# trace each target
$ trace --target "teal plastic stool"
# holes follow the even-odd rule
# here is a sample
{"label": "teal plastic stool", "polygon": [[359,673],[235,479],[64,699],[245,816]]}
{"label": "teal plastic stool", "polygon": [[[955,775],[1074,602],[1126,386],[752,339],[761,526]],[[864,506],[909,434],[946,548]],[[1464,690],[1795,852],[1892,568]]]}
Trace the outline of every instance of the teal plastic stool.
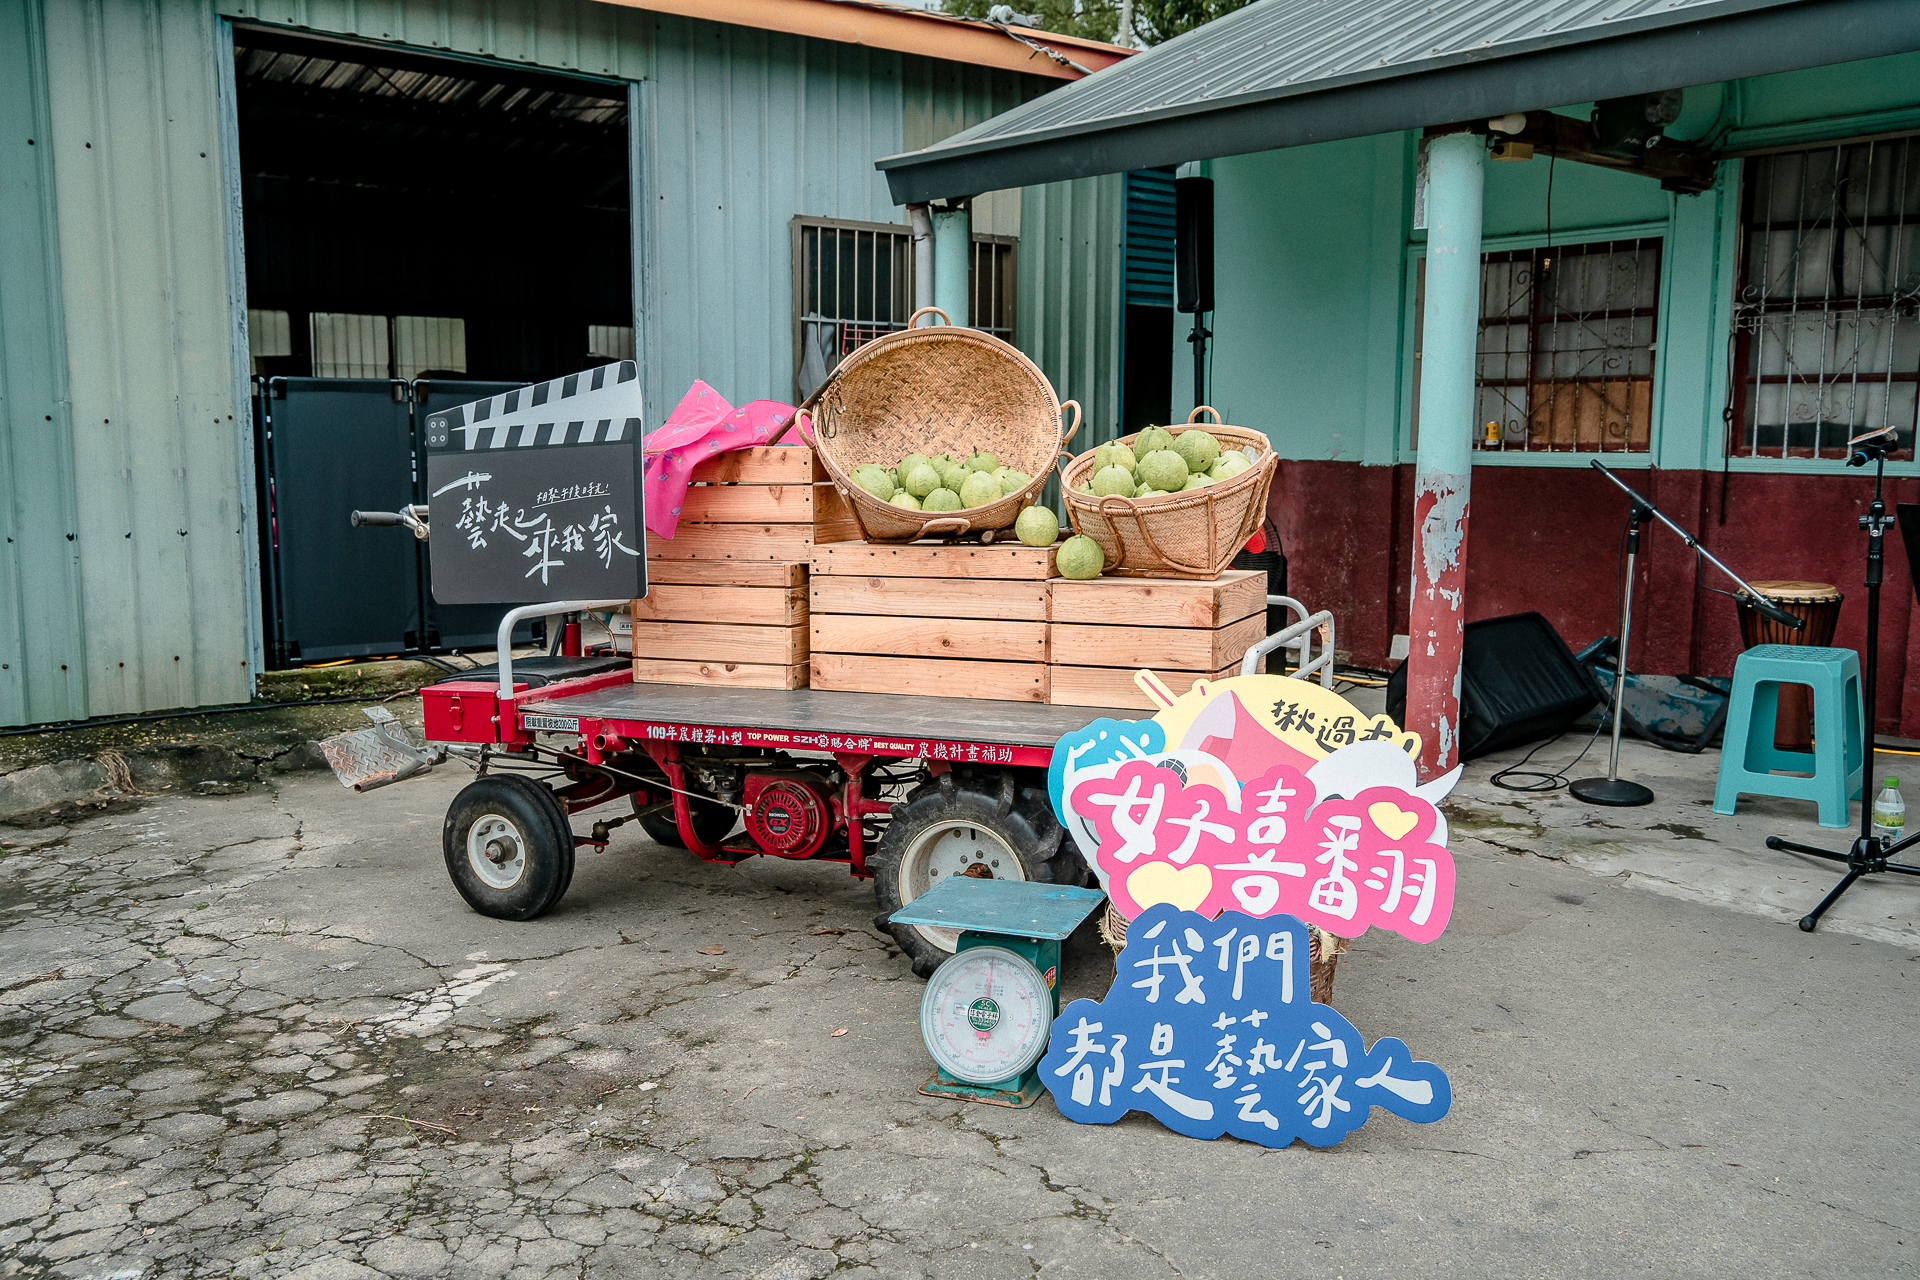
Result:
{"label": "teal plastic stool", "polygon": [[[1765,644],[1748,650],[1738,658],[1731,690],[1713,812],[1734,815],[1739,794],[1746,793],[1816,801],[1819,825],[1830,828],[1850,827],[1848,800],[1861,800],[1864,775],[1863,702],[1858,657],[1851,649]],[[1778,691],[1781,683],[1807,685],[1813,691],[1814,749],[1812,753],[1780,750],[1774,744]],[[1807,777],[1784,776],[1771,770],[1791,770],[1812,774]]]}

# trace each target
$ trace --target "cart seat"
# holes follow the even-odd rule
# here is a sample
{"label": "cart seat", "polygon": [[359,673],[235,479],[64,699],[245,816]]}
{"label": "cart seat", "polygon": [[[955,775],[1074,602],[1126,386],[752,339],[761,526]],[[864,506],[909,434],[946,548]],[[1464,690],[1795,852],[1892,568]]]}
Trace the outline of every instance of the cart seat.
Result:
{"label": "cart seat", "polygon": [[[589,657],[537,656],[515,658],[512,667],[515,685],[525,684],[528,688],[539,688],[561,681],[629,668],[632,660],[629,655],[614,654]],[[499,681],[498,664],[489,664],[446,677],[433,683],[438,684],[454,681]]]}

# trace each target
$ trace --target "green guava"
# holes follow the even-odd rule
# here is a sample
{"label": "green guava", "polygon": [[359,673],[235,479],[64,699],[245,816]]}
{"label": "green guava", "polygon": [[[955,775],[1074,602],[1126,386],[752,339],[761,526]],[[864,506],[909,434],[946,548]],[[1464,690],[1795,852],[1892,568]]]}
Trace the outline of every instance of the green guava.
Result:
{"label": "green guava", "polygon": [[1138,489],[1131,471],[1118,465],[1109,465],[1099,470],[1092,479],[1092,492],[1099,496],[1111,496],[1132,497]]}
{"label": "green guava", "polygon": [[1219,440],[1205,431],[1194,429],[1180,433],[1175,439],[1173,446],[1187,464],[1190,472],[1197,473],[1209,471],[1222,452]]}
{"label": "green guava", "polygon": [[940,487],[941,477],[930,463],[921,463],[904,472],[904,487],[908,493],[917,498],[924,500],[931,492]]}
{"label": "green guava", "polygon": [[1179,453],[1170,449],[1162,449],[1144,455],[1139,463],[1138,472],[1140,480],[1150,487],[1165,492],[1177,491],[1184,486],[1189,474],[1189,468]]}
{"label": "green guava", "polygon": [[1052,509],[1039,505],[1032,505],[1021,511],[1014,525],[1015,534],[1022,543],[1028,546],[1039,547],[1050,546],[1057,539],[1059,531],[1058,518]]}
{"label": "green guava", "polygon": [[958,491],[962,506],[968,508],[982,506],[998,501],[1002,495],[998,484],[991,475],[977,470],[968,474]]}
{"label": "green guava", "polygon": [[1136,454],[1143,458],[1150,452],[1174,447],[1175,436],[1163,426],[1154,425],[1142,430],[1134,439],[1132,447]]}
{"label": "green guava", "polygon": [[1085,580],[1099,577],[1104,567],[1104,553],[1099,543],[1084,535],[1075,535],[1064,542],[1056,553],[1056,567],[1061,576],[1078,580]]}
{"label": "green guava", "polygon": [[896,488],[883,470],[871,467],[864,467],[854,473],[854,480],[860,487],[882,500],[890,500]]}

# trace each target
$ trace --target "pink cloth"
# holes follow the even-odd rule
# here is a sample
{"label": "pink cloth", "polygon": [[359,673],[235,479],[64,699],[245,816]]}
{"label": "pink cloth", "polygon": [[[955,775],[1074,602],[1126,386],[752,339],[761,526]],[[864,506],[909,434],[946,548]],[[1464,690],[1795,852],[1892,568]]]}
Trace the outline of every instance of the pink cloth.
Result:
{"label": "pink cloth", "polygon": [[757,400],[736,409],[703,381],[696,380],[663,425],[645,437],[643,485],[646,529],[658,536],[671,539],[675,534],[692,470],[701,461],[723,452],[768,443],[779,436],[794,412],[794,406],[771,400]]}

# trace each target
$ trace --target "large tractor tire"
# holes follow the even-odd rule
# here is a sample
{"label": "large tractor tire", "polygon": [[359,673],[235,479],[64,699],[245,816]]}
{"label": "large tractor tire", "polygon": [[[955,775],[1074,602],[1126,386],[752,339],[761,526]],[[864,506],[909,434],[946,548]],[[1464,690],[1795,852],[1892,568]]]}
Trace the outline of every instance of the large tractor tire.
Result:
{"label": "large tractor tire", "polygon": [[955,875],[1046,883],[1082,883],[1084,865],[1052,813],[1043,787],[1030,784],[1012,770],[955,769],[923,783],[892,809],[892,817],[868,866],[873,873],[878,907],[874,925],[891,933],[910,958],[915,973],[925,979],[956,950],[958,931],[928,926],[890,924],[889,916],[942,880]]}

